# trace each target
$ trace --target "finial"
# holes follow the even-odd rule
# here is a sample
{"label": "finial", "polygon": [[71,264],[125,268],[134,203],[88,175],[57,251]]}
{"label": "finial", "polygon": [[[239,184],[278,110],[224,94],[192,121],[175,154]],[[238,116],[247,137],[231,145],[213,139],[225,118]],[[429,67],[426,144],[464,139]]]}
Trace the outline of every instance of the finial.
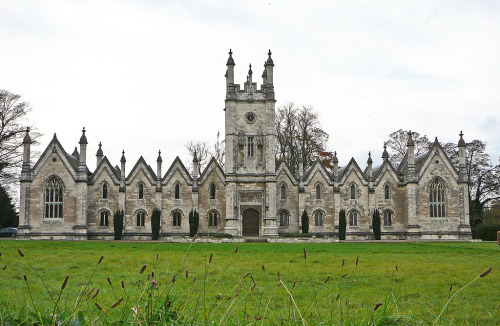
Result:
{"label": "finial", "polygon": [[415,144],[412,138],[412,133],[411,129],[408,133],[408,137],[407,146],[415,146]]}
{"label": "finial", "polygon": [[384,147],[383,145],[384,150],[382,155],[382,159],[389,159],[389,155],[386,148],[387,148],[387,146],[384,142]]}
{"label": "finial", "polygon": [[193,162],[195,163],[199,162],[197,155],[197,151],[195,150],[193,157]]}
{"label": "finial", "polygon": [[232,56],[232,52],[233,54],[232,49],[230,49],[229,54],[231,56]]}
{"label": "finial", "polygon": [[57,138],[56,133],[54,133],[53,138]]}
{"label": "finial", "polygon": [[29,143],[30,145],[31,143],[31,139],[29,135],[29,127],[26,128],[26,133],[23,140],[23,144]]}
{"label": "finial", "polygon": [[268,56],[269,56],[267,60],[265,65],[268,66],[274,66],[273,59],[272,61],[271,54],[272,54],[270,49],[269,48]]}
{"label": "finial", "polygon": [[83,127],[82,132],[84,135],[86,131],[85,128],[85,127]]}
{"label": "finial", "polygon": [[249,64],[249,70],[248,74],[251,75],[253,74],[252,69],[251,70],[252,66],[253,65]]}
{"label": "finial", "polygon": [[333,163],[338,163],[337,153],[335,150],[334,155],[334,156],[332,160]]}
{"label": "finial", "polygon": [[269,48],[268,55],[271,56],[272,54],[272,53],[270,49]]}
{"label": "finial", "polygon": [[26,133],[29,133],[30,129],[29,127],[30,126],[26,127]]}
{"label": "finial", "polygon": [[369,155],[367,162],[368,164],[372,164],[373,162],[371,156],[371,152],[369,152],[368,157]]}
{"label": "finial", "polygon": [[438,137],[436,135],[435,139],[435,143],[438,143]]}
{"label": "finial", "polygon": [[466,147],[466,144],[463,138],[463,134],[461,130],[459,135],[460,137],[458,144],[458,147]]}
{"label": "finial", "polygon": [[85,131],[85,127],[83,127],[82,131],[82,135],[79,142],[81,144],[88,144],[87,139],[85,135],[86,129]]}
{"label": "finial", "polygon": [[123,163],[127,162],[126,161],[124,154],[125,154],[125,153],[124,149],[122,152],[122,156],[120,161]]}
{"label": "finial", "polygon": [[229,53],[229,57],[226,64],[228,66],[235,66],[235,63],[233,58],[232,57],[232,53],[233,53],[231,49],[230,49]]}
{"label": "finial", "polygon": [[96,156],[103,156],[103,152],[101,148],[102,146],[101,142],[99,142],[98,146],[99,146],[98,150],[96,154]]}
{"label": "finial", "polygon": [[99,146],[100,149],[102,147],[102,143],[100,141],[98,146]]}
{"label": "finial", "polygon": [[162,162],[161,153],[160,149],[158,152],[158,156],[157,161],[158,163]]}

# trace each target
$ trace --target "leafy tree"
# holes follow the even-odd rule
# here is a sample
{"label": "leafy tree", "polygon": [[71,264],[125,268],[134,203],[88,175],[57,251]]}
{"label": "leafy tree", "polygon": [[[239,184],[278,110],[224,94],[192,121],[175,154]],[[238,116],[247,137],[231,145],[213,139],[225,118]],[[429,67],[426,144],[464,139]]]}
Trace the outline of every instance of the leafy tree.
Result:
{"label": "leafy tree", "polygon": [[119,210],[114,213],[113,219],[114,233],[114,240],[121,240],[122,238],[123,229],[124,225],[124,212],[123,210]]}
{"label": "leafy tree", "polygon": [[341,240],[345,240],[346,238],[346,213],[344,209],[341,209],[339,213],[339,239]]}
{"label": "leafy tree", "polygon": [[293,173],[297,173],[301,159],[304,169],[308,168],[318,159],[322,161],[327,168],[333,168],[332,162],[333,154],[325,149],[329,137],[328,133],[321,128],[318,115],[311,106],[303,106],[299,108],[292,101],[278,108],[275,124],[277,138],[276,139],[276,160],[285,162],[289,166]]}
{"label": "leafy tree", "polygon": [[153,240],[159,240],[160,226],[161,210],[157,208],[155,208],[152,213],[151,221],[152,237]]}
{"label": "leafy tree", "polygon": [[189,220],[190,232],[190,236],[193,237],[198,233],[199,221],[199,213],[195,210],[191,210],[191,211],[189,214]]}
{"label": "leafy tree", "polygon": [[26,123],[26,115],[32,110],[27,102],[21,101],[21,96],[5,90],[0,90],[0,163],[3,167],[0,171],[0,184],[6,186],[13,185],[19,180],[21,163],[22,163],[23,146],[22,142],[28,126],[30,130],[30,136],[33,143],[36,144],[40,134],[36,131],[34,127]]}
{"label": "leafy tree", "polygon": [[374,234],[375,240],[381,240],[381,224],[380,215],[378,209],[375,209],[372,220],[372,226]]}
{"label": "leafy tree", "polygon": [[301,217],[302,229],[302,233],[306,233],[305,234],[309,233],[309,218],[306,210],[304,210]]}
{"label": "leafy tree", "polygon": [[17,227],[19,223],[18,215],[15,210],[14,204],[12,203],[12,199],[3,186],[0,185],[0,228],[7,227]]}

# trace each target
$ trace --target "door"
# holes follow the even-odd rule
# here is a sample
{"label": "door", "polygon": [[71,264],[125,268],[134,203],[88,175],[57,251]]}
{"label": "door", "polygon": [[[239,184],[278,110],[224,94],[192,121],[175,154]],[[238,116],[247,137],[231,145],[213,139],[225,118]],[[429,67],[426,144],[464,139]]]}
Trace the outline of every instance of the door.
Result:
{"label": "door", "polygon": [[254,209],[250,208],[243,212],[243,220],[242,218],[243,224],[243,231],[242,229],[243,236],[259,236],[259,212]]}

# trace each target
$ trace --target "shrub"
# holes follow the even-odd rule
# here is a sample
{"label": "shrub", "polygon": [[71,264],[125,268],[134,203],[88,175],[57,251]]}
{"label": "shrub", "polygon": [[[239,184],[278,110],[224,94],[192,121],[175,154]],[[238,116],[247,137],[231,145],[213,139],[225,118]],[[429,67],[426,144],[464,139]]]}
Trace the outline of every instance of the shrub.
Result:
{"label": "shrub", "polygon": [[113,219],[114,231],[114,240],[121,240],[123,231],[124,214],[124,210],[119,210],[114,213]]}
{"label": "shrub", "polygon": [[496,241],[497,239],[497,232],[500,231],[500,225],[479,224],[477,227],[472,228],[473,238],[478,239],[480,239],[484,241]]}
{"label": "shrub", "polygon": [[234,237],[230,234],[226,233],[216,233],[212,235],[212,237],[217,238],[232,238]]}
{"label": "shrub", "polygon": [[339,239],[341,240],[345,240],[346,238],[346,213],[344,209],[341,209],[339,213]]}
{"label": "shrub", "polygon": [[199,225],[199,214],[195,209],[194,211],[192,210],[189,214],[189,220],[190,232],[190,236],[193,237],[197,234]]}
{"label": "shrub", "polygon": [[280,234],[280,236],[285,237],[291,238],[300,237],[311,237],[314,235],[307,233],[282,233],[284,234]]}
{"label": "shrub", "polygon": [[372,220],[372,225],[375,238],[375,240],[381,240],[381,226],[380,215],[378,209],[375,209]]}
{"label": "shrub", "polygon": [[302,227],[302,233],[303,233],[307,234],[309,231],[309,218],[307,213],[305,209],[301,217]]}
{"label": "shrub", "polygon": [[155,208],[152,213],[151,221],[152,237],[153,240],[159,240],[160,226],[161,210],[157,208]]}

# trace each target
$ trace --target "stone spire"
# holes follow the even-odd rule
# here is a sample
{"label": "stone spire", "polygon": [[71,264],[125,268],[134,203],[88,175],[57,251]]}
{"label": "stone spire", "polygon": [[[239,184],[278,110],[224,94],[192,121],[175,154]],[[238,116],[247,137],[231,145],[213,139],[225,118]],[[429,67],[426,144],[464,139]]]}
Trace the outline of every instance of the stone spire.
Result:
{"label": "stone spire", "polygon": [[272,54],[270,49],[268,53],[268,58],[265,64],[266,74],[266,79],[268,87],[268,89],[273,90],[273,70],[274,64],[272,59],[271,56]]}
{"label": "stone spire", "polygon": [[234,83],[234,68],[235,64],[234,60],[232,56],[232,50],[230,49],[229,53],[229,57],[226,64],[227,68],[226,75],[226,84],[227,86],[235,84]]}
{"label": "stone spire", "polygon": [[460,181],[464,182],[468,182],[468,178],[466,168],[466,144],[463,138],[463,134],[461,130],[459,134],[460,138],[458,142],[459,158],[459,177]]}
{"label": "stone spire", "polygon": [[83,127],[82,131],[82,135],[79,142],[80,146],[79,163],[79,169],[80,177],[84,180],[88,179],[87,178],[86,156],[86,148],[88,143],[87,140],[85,133],[86,133],[85,127]]}
{"label": "stone spire", "polygon": [[29,135],[29,127],[26,128],[26,133],[23,140],[23,156],[22,173],[29,173],[30,171],[30,147],[32,143],[32,141]]}
{"label": "stone spire", "polygon": [[121,164],[120,179],[120,191],[125,191],[125,167],[126,163],[125,152],[123,149],[122,154],[122,156],[120,160]]}
{"label": "stone spire", "polygon": [[417,180],[415,162],[415,154],[414,150],[415,148],[415,144],[412,138],[412,133],[410,130],[408,133],[407,149],[408,169],[408,180],[412,182],[416,182]]}
{"label": "stone spire", "polygon": [[367,172],[367,176],[370,181],[373,179],[373,169],[372,164],[373,166],[373,161],[371,157],[371,152],[368,153],[368,158],[367,162],[368,166]]}
{"label": "stone spire", "polygon": [[162,161],[161,152],[159,149],[158,153],[157,164],[157,173],[156,186],[156,190],[157,192],[161,192],[161,188],[162,172]]}
{"label": "stone spire", "polygon": [[332,159],[333,167],[333,174],[334,186],[334,190],[337,190],[339,187],[339,183],[338,176],[339,168],[338,164],[339,162],[337,156],[337,152],[335,151]]}
{"label": "stone spire", "polygon": [[98,166],[101,161],[102,161],[103,157],[102,145],[100,141],[98,145],[99,147],[96,154],[97,162],[96,161],[96,166]]}
{"label": "stone spire", "polygon": [[197,178],[198,177],[199,165],[199,160],[197,154],[197,152],[196,149],[193,155],[193,170],[192,172],[193,178]]}

